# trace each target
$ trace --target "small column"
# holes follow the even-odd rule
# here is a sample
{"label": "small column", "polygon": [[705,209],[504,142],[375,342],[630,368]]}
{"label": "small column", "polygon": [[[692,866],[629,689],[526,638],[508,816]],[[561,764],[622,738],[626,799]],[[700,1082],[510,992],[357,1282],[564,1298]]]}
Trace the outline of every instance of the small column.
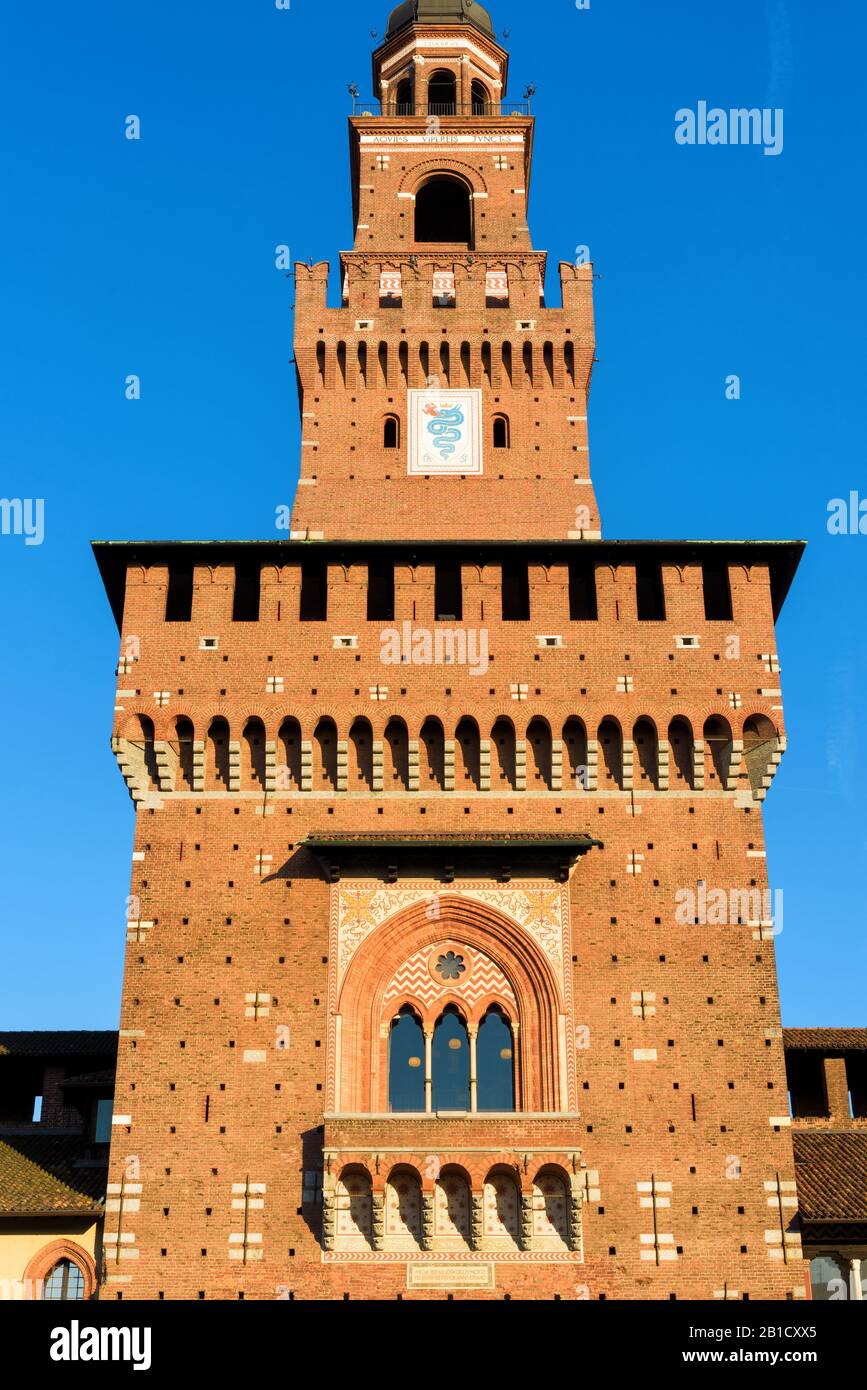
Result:
{"label": "small column", "polygon": [[852,1299],[858,1301],[864,1301],[864,1290],[862,1282],[861,1270],[862,1260],[860,1257],[849,1257],[850,1273],[850,1291]]}
{"label": "small column", "polygon": [[382,792],[384,788],[384,739],[373,740],[372,751],[372,791],[377,792]]}
{"label": "small column", "polygon": [[570,1183],[569,1204],[569,1247],[572,1251],[580,1253],[582,1249],[582,1233],[583,1189],[577,1178],[573,1176]]}
{"label": "small column", "polygon": [[374,1251],[382,1251],[384,1243],[385,1223],[385,1197],[383,1192],[376,1191],[372,1192],[372,1225],[371,1232],[372,1244]]}
{"label": "small column", "polygon": [[521,1249],[529,1252],[533,1247],[533,1197],[532,1192],[521,1194]]}
{"label": "small column", "polygon": [[473,1250],[478,1251],[482,1249],[484,1234],[484,1196],[473,1192],[471,1199],[471,1242]]}
{"label": "small column", "polygon": [[838,1121],[849,1122],[849,1096],[845,1057],[824,1057],[823,1063],[825,1090],[829,1117]]}
{"label": "small column", "polygon": [[470,1069],[470,1109],[472,1113],[477,1113],[478,1107],[477,1049],[478,1025],[468,1025],[467,1029],[469,1041]]}
{"label": "small column", "polygon": [[408,790],[412,792],[418,792],[420,788],[420,740],[410,740],[408,744]]}
{"label": "small column", "polygon": [[433,1246],[435,1220],[434,1201],[434,1192],[423,1192],[422,1197],[422,1222],[421,1245],[423,1250],[430,1251]]}
{"label": "small column", "polygon": [[312,792],[313,770],[313,745],[311,740],[302,740],[301,745],[301,790],[305,792]]}
{"label": "small column", "polygon": [[623,790],[631,790],[634,788],[634,742],[631,740],[623,740],[623,747],[622,756]]}
{"label": "small column", "polygon": [[335,1245],[336,1223],[336,1185],[334,1179],[330,1174],[326,1173],[323,1186],[323,1212],[322,1243],[325,1251],[333,1251]]}
{"label": "small column", "polygon": [[479,746],[479,790],[484,791],[490,791],[491,785],[491,741],[482,739]]}
{"label": "small column", "polygon": [[555,738],[552,742],[551,761],[551,791],[559,791],[563,790],[563,741]]}
{"label": "small column", "polygon": [[272,794],[276,789],[276,771],[277,749],[276,741],[271,740],[267,740],[265,744],[265,791]]}
{"label": "small column", "polygon": [[454,791],[455,787],[455,740],[444,740],[444,791]]}
{"label": "small column", "polygon": [[425,1113],[432,1114],[432,1053],[433,1027],[425,1027],[424,1031],[425,1053],[425,1079],[424,1083],[425,1089]]}
{"label": "small column", "polygon": [[515,791],[526,791],[526,786],[527,743],[525,739],[517,739],[515,743]]}
{"label": "small column", "polygon": [[598,769],[599,745],[597,740],[587,740],[587,770],[584,790],[595,792],[598,788]]}
{"label": "small column", "polygon": [[670,746],[667,740],[660,739],[658,746],[658,790],[665,791],[669,789],[670,766]]}
{"label": "small column", "polygon": [[349,746],[347,740],[338,740],[336,754],[337,763],[336,768],[336,791],[341,792],[348,792],[349,756]]}
{"label": "small column", "polygon": [[231,793],[240,791],[241,771],[241,746],[240,741],[230,739],[228,747],[228,770],[229,782],[228,789]]}

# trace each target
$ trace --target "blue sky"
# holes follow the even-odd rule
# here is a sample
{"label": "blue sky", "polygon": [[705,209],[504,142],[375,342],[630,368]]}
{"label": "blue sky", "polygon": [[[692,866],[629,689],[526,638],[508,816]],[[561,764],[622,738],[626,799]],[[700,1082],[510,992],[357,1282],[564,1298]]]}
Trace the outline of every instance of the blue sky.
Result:
{"label": "blue sky", "polygon": [[[45,543],[1,535],[3,788],[0,810],[0,1027],[114,1027],[117,1021],[134,816],[109,749],[117,636],[88,547],[91,537],[274,537],[274,507],[292,500],[298,455],[297,403],[291,372],[291,285],[274,266],[274,247],[287,242],[296,258],[332,259],[352,242],[345,116],[349,81],[370,91],[371,28],[383,32],[388,5],[296,0],[283,12],[270,0],[149,0],[140,4],[40,2],[6,7],[0,33],[0,139],[3,185],[0,256],[0,495],[45,499]],[[865,644],[858,623],[867,592],[867,536],[828,536],[828,500],[867,488],[862,410],[865,351],[863,71],[867,18],[850,0],[730,0],[725,6],[597,0],[580,12],[570,0],[493,0],[497,30],[510,29],[512,97],[534,81],[537,131],[530,218],[536,245],[550,251],[549,302],[556,302],[556,263],[587,243],[597,268],[598,359],[591,401],[591,465],[608,537],[799,537],[810,544],[778,631],[790,747],[765,810],[771,882],[786,895],[778,956],[786,1024],[865,1024]],[[719,106],[783,107],[784,153],[767,158],[759,148],[681,147],[674,140],[675,112],[704,100]],[[127,374],[142,377],[142,401],[124,400]],[[123,138],[127,115],[141,117],[141,141]],[[741,400],[725,400],[728,375],[741,376]]]}

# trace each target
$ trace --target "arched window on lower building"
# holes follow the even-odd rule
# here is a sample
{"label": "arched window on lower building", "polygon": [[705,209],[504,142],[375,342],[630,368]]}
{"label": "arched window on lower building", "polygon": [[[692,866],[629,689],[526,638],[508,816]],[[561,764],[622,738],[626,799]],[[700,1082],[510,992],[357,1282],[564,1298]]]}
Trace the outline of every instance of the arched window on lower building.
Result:
{"label": "arched window on lower building", "polygon": [[44,1280],[42,1298],[46,1301],[80,1301],[84,1299],[85,1281],[83,1271],[76,1263],[68,1259],[62,1259],[55,1264]]}
{"label": "arched window on lower building", "polygon": [[469,1042],[466,1024],[454,1006],[448,1006],[435,1026],[432,1049],[432,1107],[434,1111],[470,1112],[470,1065]]}
{"label": "arched window on lower building", "polygon": [[492,1007],[484,1017],[479,1028],[476,1046],[477,1108],[480,1112],[512,1112],[515,1108],[514,1044],[511,1027],[503,1012],[497,1007]]}
{"label": "arched window on lower building", "polygon": [[394,1019],[391,1026],[389,1053],[389,1110],[394,1113],[423,1113],[425,1109],[425,1041],[421,1023],[412,1009],[406,1005]]}

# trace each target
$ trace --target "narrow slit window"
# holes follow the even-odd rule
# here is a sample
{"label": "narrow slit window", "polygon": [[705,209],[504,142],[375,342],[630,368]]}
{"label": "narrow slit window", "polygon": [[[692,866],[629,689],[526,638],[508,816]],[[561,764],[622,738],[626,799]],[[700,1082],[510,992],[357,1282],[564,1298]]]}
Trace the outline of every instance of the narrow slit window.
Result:
{"label": "narrow slit window", "polygon": [[255,622],[259,620],[260,597],[260,567],[251,565],[238,565],[235,571],[235,582],[232,618],[234,622]]}
{"label": "narrow slit window", "polygon": [[497,450],[505,450],[510,448],[510,425],[508,417],[504,415],[498,415],[494,417],[493,426],[493,447]]}
{"label": "narrow slit window", "polygon": [[385,562],[377,561],[370,564],[368,570],[367,621],[378,621],[393,622],[395,593],[394,580],[394,565]]}
{"label": "narrow slit window", "polygon": [[666,616],[664,591],[661,564],[644,562],[636,566],[636,587],[638,620],[643,621],[664,621]]}
{"label": "narrow slit window", "polygon": [[728,567],[720,564],[706,564],[702,566],[705,618],[709,621],[732,621],[733,617],[732,599]]}
{"label": "narrow slit window", "polygon": [[193,567],[183,566],[170,566],[165,618],[167,622],[190,622],[192,615],[193,585]]}
{"label": "narrow slit window", "polygon": [[595,567],[589,563],[575,562],[569,566],[569,604],[571,621],[596,621],[598,617],[597,597]]}
{"label": "narrow slit window", "polygon": [[400,445],[400,425],[397,416],[387,416],[384,421],[383,436],[383,444],[385,449],[394,450],[398,449]]}
{"label": "narrow slit window", "polygon": [[504,621],[529,621],[530,613],[529,578],[527,563],[511,560],[503,565],[502,578],[502,616]]}
{"label": "narrow slit window", "polygon": [[455,564],[437,564],[435,576],[435,621],[462,621],[462,588],[460,567]]}
{"label": "narrow slit window", "polygon": [[300,606],[300,621],[319,621],[323,622],[327,620],[327,573],[325,564],[320,561],[307,561],[302,566]]}

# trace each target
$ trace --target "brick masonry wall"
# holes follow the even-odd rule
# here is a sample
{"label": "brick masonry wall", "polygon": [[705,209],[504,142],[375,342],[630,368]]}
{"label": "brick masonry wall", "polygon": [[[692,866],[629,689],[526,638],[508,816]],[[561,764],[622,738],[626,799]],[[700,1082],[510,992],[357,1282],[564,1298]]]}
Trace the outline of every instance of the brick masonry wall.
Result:
{"label": "brick masonry wall", "polygon": [[[276,1297],[279,1286],[300,1297],[393,1296],[406,1289],[404,1267],[322,1264],[318,1207],[302,1205],[303,1173],[322,1168],[329,994],[329,887],[316,860],[298,845],[308,833],[499,831],[589,832],[605,843],[579,860],[570,878],[575,1019],[590,1044],[575,1050],[580,1118],[570,1121],[572,1141],[599,1179],[599,1196],[584,1207],[585,1264],[498,1267],[496,1295],[575,1297],[578,1286],[592,1297],[711,1297],[726,1285],[754,1296],[786,1296],[804,1283],[800,1266],[770,1259],[764,1233],[775,1226],[764,1183],[794,1178],[788,1129],[770,1124],[787,1106],[772,940],[754,924],[688,925],[676,921],[676,893],[700,881],[728,890],[767,886],[760,809],[741,770],[736,789],[534,792],[265,792],[245,777],[238,792],[147,791],[138,809],[132,887],[140,927],[129,927],[116,1113],[111,1180],[120,1183],[129,1156],[142,1187],[122,1225],[139,1257],[109,1263],[109,1292],[144,1297]],[[259,623],[231,623],[230,574],[198,568],[191,624],[165,624],[166,570],[130,570],[123,638],[137,637],[141,656],[121,677],[116,732],[123,737],[138,710],[153,719],[158,739],[171,740],[173,719],[187,715],[201,741],[213,716],[224,713],[234,742],[255,715],[273,740],[284,715],[296,716],[307,739],[324,711],[345,740],[356,713],[371,719],[375,737],[397,713],[415,739],[425,717],[437,713],[451,738],[460,716],[474,715],[485,738],[499,714],[514,719],[520,737],[533,716],[586,718],[590,734],[606,715],[619,719],[627,733],[637,716],[650,713],[662,731],[672,714],[685,715],[698,731],[709,714],[730,717],[736,739],[745,714],[763,711],[780,727],[779,696],[755,694],[769,678],[756,654],[774,652],[767,570],[732,571],[734,622],[712,625],[699,618],[700,571],[666,569],[669,617],[665,623],[637,623],[632,571],[600,572],[598,623],[563,622],[563,577],[533,573],[531,623],[501,623],[492,574],[467,585],[465,616],[484,601],[494,663],[482,678],[461,667],[382,667],[378,624],[362,623],[362,576],[336,573],[334,615],[326,624],[300,623],[287,595],[298,591],[292,569],[266,584]],[[247,1181],[267,1186],[257,1230],[264,1236],[262,1262],[230,1263],[228,1236],[239,1230],[232,1188]],[[657,1269],[641,1259],[641,1236],[651,1230],[637,1185],[652,1180],[673,1185],[663,1226],[683,1252]],[[408,611],[408,590],[430,603],[430,583],[419,573],[399,587],[398,612]],[[563,634],[564,648],[536,650],[536,628]],[[332,650],[333,632],[359,634],[358,650]],[[698,650],[679,650],[674,638],[686,628],[701,639]],[[268,997],[267,1016],[248,1017],[251,996]],[[657,1012],[636,1018],[634,996],[643,992]],[[725,640],[740,636],[741,660],[727,660]],[[283,694],[266,694],[267,674],[281,673]],[[726,701],[729,685],[746,697],[737,713]],[[634,690],[617,692],[618,673],[633,674]],[[369,692],[386,678],[390,695],[374,702]],[[528,686],[526,701],[510,698],[512,682]],[[204,635],[218,637],[216,651],[198,649]]]}
{"label": "brick masonry wall", "polygon": [[[580,541],[586,559],[601,529],[588,466],[587,404],[594,353],[591,266],[561,266],[562,309],[545,308],[539,295],[546,257],[533,250],[526,217],[533,129],[530,117],[449,118],[433,130],[424,117],[360,116],[349,123],[356,241],[341,261],[344,307],[326,307],[327,265],[296,268],[296,358],[303,425],[301,478],[290,543],[277,564],[263,561],[259,621],[232,623],[233,570],[218,550],[196,566],[191,621],[166,623],[167,566],[136,559],[127,570],[113,747],[137,807],[106,1239],[108,1298],[443,1298],[445,1288],[408,1290],[407,1260],[324,1251],[320,1194],[349,1159],[364,1167],[380,1196],[393,1153],[417,1165],[429,1198],[437,1162],[462,1164],[478,1197],[487,1162],[509,1164],[526,1195],[545,1152],[584,1196],[581,1247],[562,1259],[493,1259],[494,1283],[454,1297],[591,1298],[804,1297],[804,1274],[790,1212],[794,1177],[772,935],[765,918],[706,926],[678,915],[678,893],[698,886],[743,891],[767,888],[760,804],[785,747],[768,562],[746,548],[729,567],[734,620],[707,623],[695,546],[664,566],[666,621],[637,620],[635,553],[598,553],[596,622],[570,621],[566,559],[530,562],[530,622],[502,621],[500,556],[462,551],[462,630],[486,639],[483,664],[385,663],[384,630],[437,632],[431,558],[397,551],[394,623],[367,622],[367,555],[346,559],[309,541]],[[327,1087],[337,1068],[333,892],[305,837],[371,833],[591,835],[602,843],[577,860],[569,881],[568,945],[573,1033],[549,1064],[578,1105],[566,1113],[422,1120],[329,1113]],[[481,390],[485,462],[481,478],[407,476],[407,394],[435,376],[443,386]],[[407,30],[377,53],[373,78],[388,111],[405,68],[422,103],[432,62],[453,67],[463,103],[477,74],[504,97],[507,55],[467,26]],[[413,242],[414,199],[434,171],[458,177],[472,202],[473,248]],[[439,718],[449,746],[463,717],[478,721],[482,778],[457,777],[453,790],[432,789],[418,741],[427,718]],[[651,719],[664,755],[671,719],[687,718],[697,741],[693,778],[642,775],[635,723]],[[319,553],[328,559],[328,621],[299,621],[301,561]],[[305,789],[279,783],[280,727],[287,716],[299,721]],[[351,726],[367,718],[383,789],[366,789],[354,770]],[[522,776],[500,777],[489,742],[497,719],[512,723]],[[732,768],[724,786],[702,734],[713,716],[731,724]],[[547,721],[557,775],[537,776],[526,734],[533,718]],[[776,731],[756,770],[743,761],[744,721],[759,715]],[[560,745],[571,717],[587,726],[586,777],[578,782]],[[323,776],[315,733],[323,717],[334,721],[340,788]],[[228,721],[229,786],[216,781],[208,732],[217,716]],[[387,724],[404,720],[413,779],[390,767]],[[623,777],[606,775],[606,737],[614,720],[624,741]],[[251,718],[266,750],[263,780],[243,736]],[[512,448],[493,451],[493,413],[509,415]],[[434,306],[434,276],[454,276],[454,306]],[[362,1073],[374,1042],[369,1027],[345,1065]],[[191,775],[180,757],[178,719],[192,724]],[[508,303],[488,304],[490,271],[507,277]],[[381,303],[382,275],[400,277],[400,306]],[[384,448],[383,417],[400,418],[400,448]],[[510,852],[516,884],[525,870]]]}

